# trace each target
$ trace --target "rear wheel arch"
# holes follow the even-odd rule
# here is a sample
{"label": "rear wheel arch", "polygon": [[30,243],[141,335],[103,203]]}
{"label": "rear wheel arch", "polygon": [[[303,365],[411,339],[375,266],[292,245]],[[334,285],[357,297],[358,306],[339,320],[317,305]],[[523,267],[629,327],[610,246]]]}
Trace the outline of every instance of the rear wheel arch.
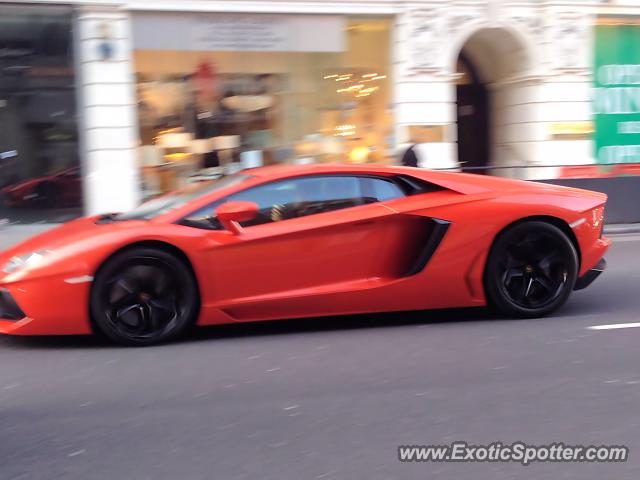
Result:
{"label": "rear wheel arch", "polygon": [[579,243],[575,234],[569,225],[562,218],[546,215],[539,215],[535,216],[530,216],[519,219],[503,227],[494,238],[489,251],[490,253],[499,236],[514,226],[526,222],[537,221],[551,224],[560,229],[569,239],[572,243],[577,253],[579,263],[578,267],[580,267],[582,259],[581,251]]}
{"label": "rear wheel arch", "polygon": [[[487,303],[502,313],[527,318],[543,316],[555,310],[567,300],[578,277],[580,261],[579,248],[575,236],[566,222],[556,217],[544,216],[532,216],[522,218],[507,225],[495,236],[487,255],[482,278]],[[523,259],[522,252],[516,255],[516,263],[523,260],[527,268],[519,266],[512,268],[500,260],[509,250],[511,245],[527,245],[529,232],[538,232],[538,238],[546,236],[547,241],[555,235],[558,240],[551,246],[540,246],[545,253],[542,259],[536,254],[528,258],[525,250]],[[519,277],[521,283],[526,281],[529,274],[529,285],[526,289],[525,299],[515,298],[501,286],[505,278],[502,274],[504,269],[523,270],[512,275],[516,281]],[[550,268],[548,262],[546,268],[540,262],[553,255],[555,249],[556,259],[552,265],[560,264],[565,271],[564,280],[556,278],[557,285],[546,286],[552,277],[552,273],[544,270]],[[542,286],[542,293],[548,291],[549,298],[545,299],[544,295],[539,300],[547,303],[534,304],[529,298],[529,292],[532,282]],[[556,271],[556,277],[562,274],[562,270]],[[536,288],[531,291],[535,297]],[[507,284],[506,289],[513,288]],[[551,294],[555,295],[552,299]]]}

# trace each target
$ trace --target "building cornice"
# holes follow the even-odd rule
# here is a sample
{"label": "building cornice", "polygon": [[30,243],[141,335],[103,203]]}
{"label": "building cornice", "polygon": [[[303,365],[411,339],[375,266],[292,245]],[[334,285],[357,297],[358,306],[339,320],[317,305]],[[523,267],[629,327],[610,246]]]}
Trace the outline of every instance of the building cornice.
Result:
{"label": "building cornice", "polygon": [[[114,9],[135,11],[178,12],[226,12],[249,13],[288,13],[325,14],[372,14],[385,15],[394,14],[402,11],[408,2],[389,0],[310,0],[227,0],[223,1],[215,0],[65,0],[65,4],[80,7],[86,9],[110,10]],[[62,0],[12,0],[13,4],[60,4]]]}

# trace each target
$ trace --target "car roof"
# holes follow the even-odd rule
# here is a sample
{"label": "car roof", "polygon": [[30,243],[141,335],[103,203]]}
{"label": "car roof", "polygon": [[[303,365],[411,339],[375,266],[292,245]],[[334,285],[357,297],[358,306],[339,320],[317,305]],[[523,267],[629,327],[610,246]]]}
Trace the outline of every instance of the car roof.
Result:
{"label": "car roof", "polygon": [[401,167],[385,165],[369,164],[364,165],[354,164],[311,164],[305,165],[280,164],[243,170],[242,173],[261,178],[268,179],[284,178],[293,176],[319,174],[384,174],[388,175],[407,174],[412,174],[410,167]]}

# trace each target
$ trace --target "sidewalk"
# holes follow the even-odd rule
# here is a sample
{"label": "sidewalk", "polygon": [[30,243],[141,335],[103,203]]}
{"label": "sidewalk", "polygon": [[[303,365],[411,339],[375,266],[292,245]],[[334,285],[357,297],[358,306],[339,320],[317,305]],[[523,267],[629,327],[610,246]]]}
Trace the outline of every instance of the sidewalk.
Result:
{"label": "sidewalk", "polygon": [[[0,251],[8,248],[30,237],[60,225],[58,224],[32,224],[28,225],[13,225],[4,227],[0,226]],[[605,225],[604,232],[607,235],[640,233],[640,223],[632,223],[630,224],[619,224]]]}
{"label": "sidewalk", "polygon": [[55,227],[60,224],[30,224],[28,225],[20,225],[0,226],[0,251],[10,247],[35,235]]}

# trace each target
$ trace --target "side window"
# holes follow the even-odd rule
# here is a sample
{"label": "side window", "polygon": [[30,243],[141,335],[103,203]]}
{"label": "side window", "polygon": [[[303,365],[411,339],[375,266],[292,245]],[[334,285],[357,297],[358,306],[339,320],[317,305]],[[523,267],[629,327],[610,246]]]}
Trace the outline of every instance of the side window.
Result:
{"label": "side window", "polygon": [[382,201],[392,200],[406,196],[405,192],[400,187],[397,183],[390,179],[377,178],[373,177],[362,177],[364,195],[368,203]]}
{"label": "side window", "polygon": [[361,190],[361,186],[358,177],[348,176],[314,176],[295,180],[299,189],[299,201],[293,205],[285,207],[287,218],[298,217],[327,212],[357,206],[365,203]]}
{"label": "side window", "polygon": [[345,176],[313,176],[284,180],[258,186],[235,194],[207,206],[191,214],[183,220],[184,224],[203,228],[218,229],[223,228],[213,216],[215,208],[226,201],[254,201],[260,209],[256,218],[241,225],[245,227],[295,218],[353,207],[367,203],[387,200],[404,196],[403,192],[398,185],[389,180],[376,178],[344,175]]}
{"label": "side window", "polygon": [[215,217],[214,213],[216,208],[222,204],[229,201],[249,201],[254,202],[259,206],[259,211],[256,218],[248,222],[243,222],[243,226],[255,225],[272,221],[271,216],[272,209],[277,205],[286,205],[291,203],[296,199],[295,186],[291,181],[283,181],[266,184],[240,192],[212,203],[190,214],[183,219],[181,223],[191,226],[210,229],[222,229],[222,226]]}
{"label": "side window", "polygon": [[223,201],[248,201],[255,202],[259,208],[259,212],[255,219],[241,223],[244,227],[277,221],[294,217],[284,210],[291,210],[301,198],[299,186],[295,180],[286,180],[284,181],[276,182],[263,185],[229,196]]}

